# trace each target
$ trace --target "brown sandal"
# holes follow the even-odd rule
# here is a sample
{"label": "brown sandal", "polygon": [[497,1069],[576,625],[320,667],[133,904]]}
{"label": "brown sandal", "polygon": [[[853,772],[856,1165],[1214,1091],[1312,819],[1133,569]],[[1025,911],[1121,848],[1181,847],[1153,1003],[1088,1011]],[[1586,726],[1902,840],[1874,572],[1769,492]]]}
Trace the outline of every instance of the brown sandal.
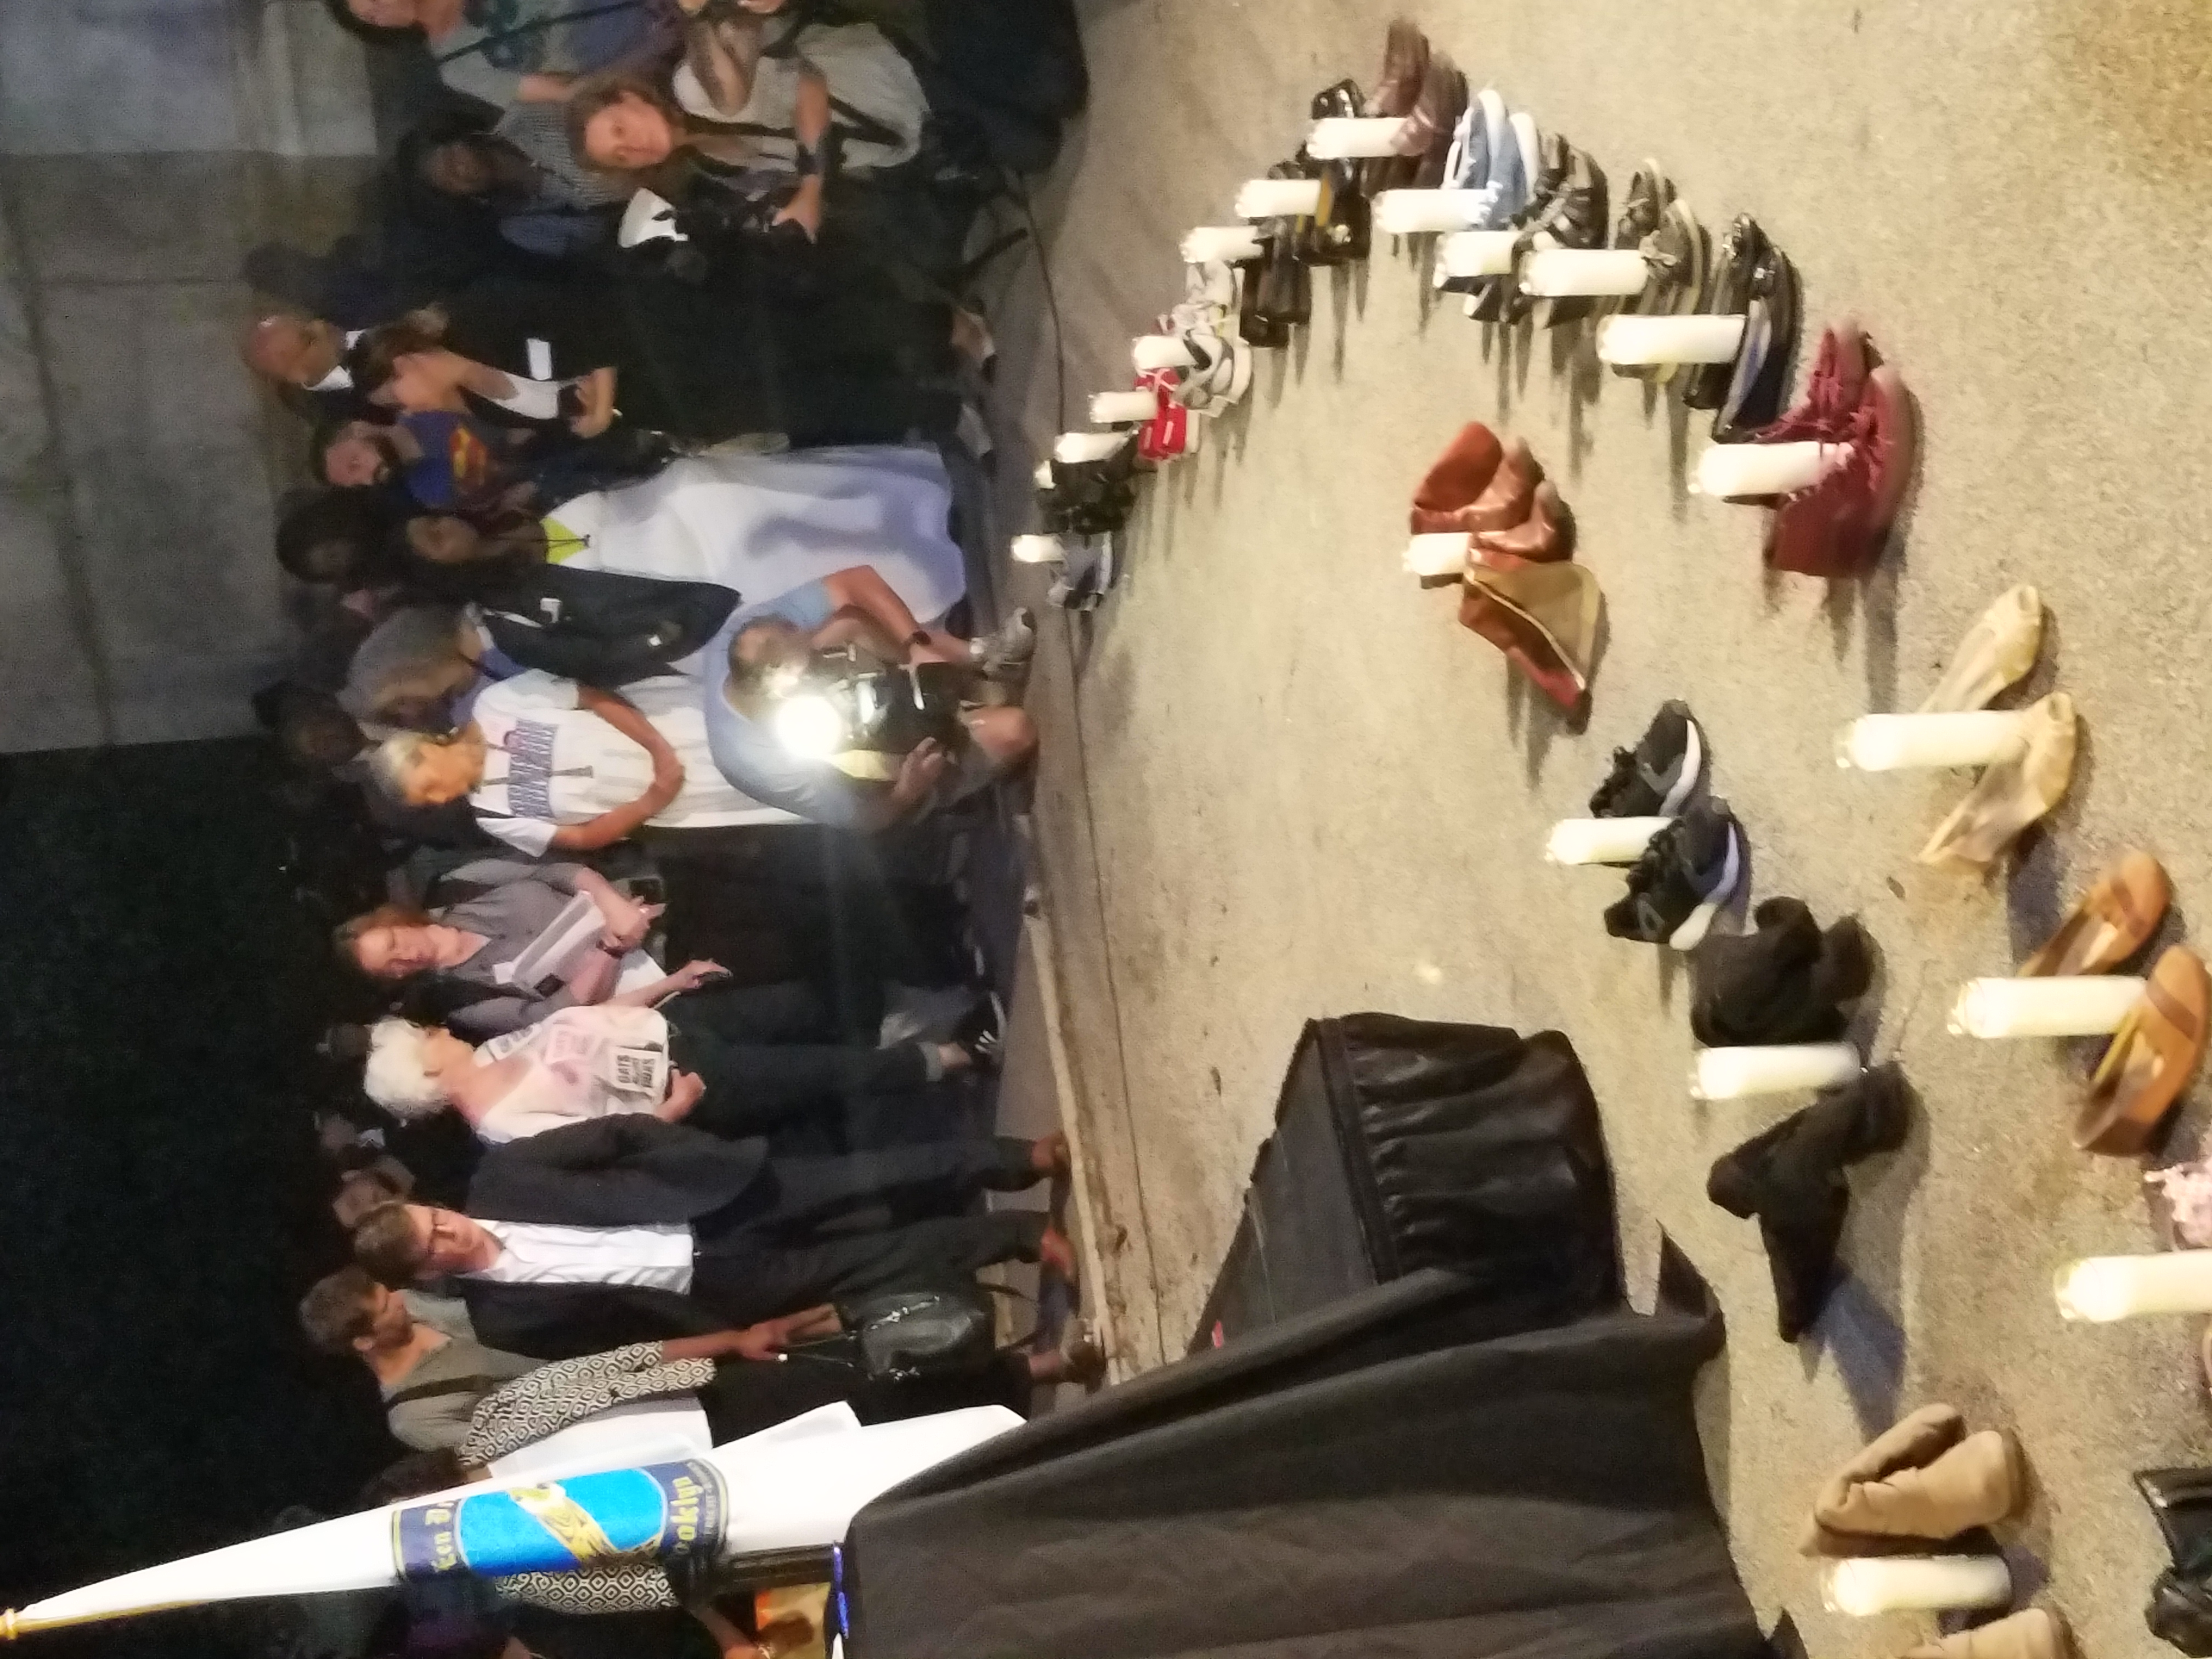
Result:
{"label": "brown sandal", "polygon": [[2077,903],[2047,943],[2019,969],[2019,976],[2074,976],[2109,973],[2140,949],[2157,928],[2172,896],[2168,876],[2155,859],[2140,851],[2130,851],[2102,875]]}
{"label": "brown sandal", "polygon": [[2073,1139],[2080,1150],[2110,1156],[2131,1156],[2140,1152],[2172,1108],[2202,1060],[2206,1038],[2208,1007],[2212,1007],[2212,986],[2201,959],[2177,945],[2161,954],[2149,975],[2144,997],[2119,1027],[2091,1081],[2088,1096],[2077,1119]]}

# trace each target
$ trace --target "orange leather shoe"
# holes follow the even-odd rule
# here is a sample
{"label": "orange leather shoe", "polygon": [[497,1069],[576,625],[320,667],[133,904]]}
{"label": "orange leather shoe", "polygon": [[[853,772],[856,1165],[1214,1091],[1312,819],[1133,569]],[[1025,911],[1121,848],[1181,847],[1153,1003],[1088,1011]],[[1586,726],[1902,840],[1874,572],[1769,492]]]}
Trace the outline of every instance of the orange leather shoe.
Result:
{"label": "orange leather shoe", "polygon": [[2073,1139],[2080,1150],[2110,1156],[2132,1156],[2141,1152],[2176,1103],[2201,1062],[2206,1040],[2208,1008],[2212,1008],[2212,986],[2201,959],[2177,945],[2163,952],[2151,972],[2144,997],[2118,1030],[2091,1081],[2088,1096],[2077,1119]]}
{"label": "orange leather shoe", "polygon": [[2019,970],[2019,976],[2074,976],[2109,973],[2142,947],[2158,927],[2171,898],[2169,877],[2156,860],[2137,850],[2127,853],[2090,888],[2051,938]]}

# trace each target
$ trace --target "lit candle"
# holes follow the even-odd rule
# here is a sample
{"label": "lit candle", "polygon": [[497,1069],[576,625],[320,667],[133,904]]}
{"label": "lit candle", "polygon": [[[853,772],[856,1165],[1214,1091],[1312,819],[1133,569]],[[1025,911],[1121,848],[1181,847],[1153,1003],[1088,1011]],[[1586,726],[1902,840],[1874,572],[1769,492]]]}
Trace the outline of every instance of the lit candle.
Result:
{"label": "lit candle", "polygon": [[2107,1322],[2144,1315],[2212,1312],[2212,1249],[2188,1249],[2149,1255],[2087,1258],[2058,1270],[2053,1290],[2060,1316],[2070,1322]]}
{"label": "lit candle", "polygon": [[2012,1595],[2011,1573],[2002,1556],[2002,1555],[1893,1556],[1846,1559],[1830,1563],[1822,1572],[1822,1599],[1828,1610],[1851,1617],[1871,1617],[1883,1613],[1988,1607],[2007,1605]]}
{"label": "lit candle", "polygon": [[1388,156],[1395,154],[1394,141],[1407,125],[1404,118],[1325,118],[1316,122],[1304,146],[1308,155],[1315,160],[1326,161]]}
{"label": "lit candle", "polygon": [[1601,320],[1595,337],[1598,358],[1607,364],[1629,365],[1669,363],[1726,363],[1734,361],[1741,343],[1745,318],[1738,315],[1614,316]]}
{"label": "lit candle", "polygon": [[1550,296],[1626,296],[1641,293],[1650,274],[1641,252],[1632,250],[1545,249],[1529,252],[1521,264],[1521,288],[1524,294]]}
{"label": "lit candle", "polygon": [[1280,216],[1311,216],[1319,210],[1321,186],[1320,179],[1261,179],[1249,180],[1241,186],[1235,199],[1234,211],[1238,217],[1249,220]]}
{"label": "lit candle", "polygon": [[1835,747],[1836,763],[1841,768],[1875,772],[1912,769],[1936,769],[1984,766],[2009,759],[2024,747],[2026,715],[2010,711],[1975,711],[1964,713],[1868,715],[1855,720],[1838,734]]}
{"label": "lit candle", "polygon": [[1984,978],[1967,981],[1961,988],[1947,1022],[1951,1034],[1981,1038],[2090,1036],[2113,1033],[2142,1000],[2147,981],[2136,977],[2099,975],[2077,977]]}
{"label": "lit candle", "polygon": [[1486,191],[1449,189],[1421,190],[1407,189],[1381,191],[1371,204],[1373,226],[1391,234],[1410,234],[1465,231],[1479,221],[1493,199]]}
{"label": "lit candle", "polygon": [[1546,841],[1545,856],[1547,862],[1562,865],[1620,865],[1635,863],[1651,839],[1671,821],[1662,816],[1606,818],[1571,818],[1555,823]]}
{"label": "lit candle", "polygon": [[1824,453],[1838,448],[1813,441],[1771,444],[1712,445],[1701,453],[1691,493],[1718,497],[1784,495],[1808,487],[1820,476]]}
{"label": "lit candle", "polygon": [[1465,531],[1413,535],[1403,556],[1406,570],[1421,578],[1455,577],[1463,573],[1471,544],[1471,536]]}
{"label": "lit candle", "polygon": [[1074,464],[1106,459],[1117,453],[1128,440],[1127,434],[1118,432],[1102,433],[1065,433],[1054,441],[1053,459],[1064,464]]}
{"label": "lit candle", "polygon": [[1140,373],[1194,367],[1195,360],[1183,337],[1172,335],[1147,335],[1138,337],[1133,341],[1131,356],[1133,367]]}
{"label": "lit candle", "polygon": [[1095,393],[1090,401],[1090,417],[1095,423],[1104,425],[1138,423],[1152,420],[1159,413],[1159,394],[1152,389]]}
{"label": "lit candle", "polygon": [[1510,230],[1458,230],[1442,238],[1436,253],[1446,276],[1459,278],[1504,275],[1511,270],[1517,233]]}
{"label": "lit candle", "polygon": [[1193,264],[1215,262],[1240,263],[1258,259],[1262,247],[1258,233],[1249,224],[1229,227],[1200,227],[1188,233],[1181,246],[1181,256],[1185,263]]}
{"label": "lit candle", "polygon": [[1847,1042],[1700,1048],[1696,1054],[1688,1090],[1692,1099],[1711,1101],[1781,1092],[1815,1090],[1848,1082],[1863,1069],[1858,1051]]}
{"label": "lit candle", "polygon": [[1012,538],[1010,554],[1015,562],[1030,565],[1060,563],[1066,559],[1066,548],[1058,537],[1041,534],[1023,534]]}

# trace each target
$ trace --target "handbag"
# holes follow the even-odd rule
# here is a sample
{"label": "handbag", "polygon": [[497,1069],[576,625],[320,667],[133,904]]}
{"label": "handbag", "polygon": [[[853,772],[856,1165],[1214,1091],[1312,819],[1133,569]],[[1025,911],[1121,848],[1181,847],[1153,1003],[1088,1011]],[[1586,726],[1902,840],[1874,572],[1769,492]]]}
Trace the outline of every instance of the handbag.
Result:
{"label": "handbag", "polygon": [[996,1347],[992,1311],[978,1293],[930,1290],[877,1293],[836,1305],[842,1330],[838,1335],[787,1348],[787,1354],[844,1364],[872,1381],[899,1382],[966,1371],[988,1361]]}

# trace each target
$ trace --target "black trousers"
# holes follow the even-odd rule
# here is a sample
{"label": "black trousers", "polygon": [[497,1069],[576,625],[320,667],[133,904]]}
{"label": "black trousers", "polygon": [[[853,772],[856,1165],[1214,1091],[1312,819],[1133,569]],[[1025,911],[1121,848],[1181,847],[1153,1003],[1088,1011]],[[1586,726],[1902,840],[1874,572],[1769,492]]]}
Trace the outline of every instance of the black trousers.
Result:
{"label": "black trousers", "polygon": [[678,1010],[672,1009],[670,1055],[675,1066],[698,1075],[707,1088],[685,1121],[709,1133],[734,1137],[763,1134],[789,1118],[811,1111],[837,1110],[860,1098],[922,1089],[928,1081],[922,1050],[914,1042],[883,1048],[793,1042],[740,1045],[689,1027]]}
{"label": "black trousers", "polygon": [[[979,1268],[1007,1260],[1035,1261],[1048,1218],[1041,1212],[959,1213],[985,1190],[1021,1190],[1038,1181],[1027,1141],[973,1139],[929,1143],[828,1158],[776,1158],[739,1200],[695,1222],[694,1296],[738,1326],[870,1291],[958,1285]],[[923,1216],[875,1231],[840,1235],[824,1229],[851,1212],[881,1204],[900,1217]]]}

